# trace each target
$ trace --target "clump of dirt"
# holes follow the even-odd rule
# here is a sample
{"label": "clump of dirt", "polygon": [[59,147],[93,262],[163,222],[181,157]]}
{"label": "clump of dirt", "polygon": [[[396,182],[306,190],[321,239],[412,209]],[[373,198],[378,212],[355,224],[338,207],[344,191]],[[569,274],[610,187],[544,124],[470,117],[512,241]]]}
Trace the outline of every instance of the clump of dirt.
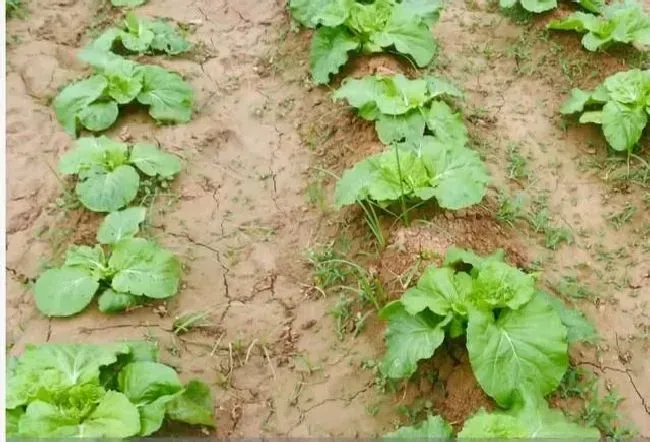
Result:
{"label": "clump of dirt", "polygon": [[524,245],[517,238],[513,237],[512,232],[497,223],[491,215],[480,208],[454,215],[444,214],[429,217],[415,225],[408,227],[398,227],[392,231],[388,246],[380,256],[379,273],[384,285],[398,290],[407,275],[415,282],[410,271],[421,270],[428,264],[441,265],[448,247],[453,246],[471,249],[480,255],[489,255],[497,249],[503,249],[509,263],[519,267],[526,267],[529,262]]}

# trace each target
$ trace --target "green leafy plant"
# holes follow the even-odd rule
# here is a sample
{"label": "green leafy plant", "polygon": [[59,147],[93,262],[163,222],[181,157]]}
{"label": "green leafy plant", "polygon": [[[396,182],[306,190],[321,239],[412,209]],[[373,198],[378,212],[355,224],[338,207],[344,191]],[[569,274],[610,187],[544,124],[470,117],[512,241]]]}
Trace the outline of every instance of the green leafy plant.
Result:
{"label": "green leafy plant", "polygon": [[[568,420],[561,411],[550,409],[543,398],[519,393],[516,402],[509,410],[503,411],[488,412],[482,409],[465,421],[462,430],[457,434],[458,439],[485,439],[489,438],[508,439],[525,439],[532,438],[596,440],[600,440],[600,432],[594,427],[584,427]],[[392,433],[386,434],[385,439],[400,438],[408,438],[412,440],[433,438],[447,440],[452,438],[452,427],[440,417],[429,415],[426,421],[414,426],[403,427]]]}
{"label": "green leafy plant", "polygon": [[593,91],[586,91],[576,88],[572,90],[568,99],[561,105],[560,110],[561,114],[569,114],[582,113],[579,119],[580,123],[589,123],[600,124],[607,141],[614,150],[631,152],[641,137],[650,113],[650,70],[643,71],[636,69],[624,72],[620,72],[609,77]]}
{"label": "green leafy plant", "polygon": [[381,318],[389,322],[385,335],[387,350],[381,367],[384,374],[392,378],[410,377],[416,370],[418,361],[430,358],[447,337],[455,338],[465,335],[467,348],[473,371],[480,386],[503,407],[511,406],[519,389],[541,396],[548,394],[558,386],[568,366],[568,336],[580,340],[581,332],[567,332],[575,327],[585,330],[577,317],[564,323],[566,306],[548,302],[547,296],[536,289],[534,277],[506,264],[501,253],[482,258],[469,251],[453,247],[448,249],[443,267],[429,266],[416,285],[405,292],[401,298],[385,306],[380,313]]}
{"label": "green leafy plant", "polygon": [[594,13],[576,12],[564,19],[551,21],[547,27],[554,30],[563,30],[576,31],[585,34],[582,39],[582,44],[588,51],[595,51],[606,48],[614,43],[622,43],[631,44],[640,50],[647,50],[650,46],[650,15],[644,11],[644,8],[633,0],[616,1],[609,5],[593,5],[589,10]]}
{"label": "green leafy plant", "polygon": [[140,185],[140,174],[162,181],[170,180],[182,170],[180,160],[174,155],[164,152],[154,145],[147,143],[137,143],[130,148],[124,143],[114,141],[104,136],[98,137],[86,137],[78,139],[71,150],[62,156],[59,163],[59,170],[62,174],[78,176],[75,192],[81,203],[90,210],[100,212],[110,212],[123,208],[136,198]]}
{"label": "green leafy plant", "polygon": [[146,0],[111,0],[111,4],[116,7],[124,7],[131,8],[143,5],[148,1]]}
{"label": "green leafy plant", "polygon": [[[181,272],[180,263],[173,253],[146,239],[133,237],[139,230],[139,224],[145,219],[145,209],[139,207],[127,209],[109,214],[99,228],[97,236],[98,244],[93,247],[83,245],[70,247],[66,253],[65,260],[61,267],[47,270],[39,277],[34,286],[34,294],[37,308],[47,316],[62,317],[74,315],[87,307],[98,292],[102,292],[98,300],[99,310],[105,313],[114,313],[128,309],[144,302],[146,298],[165,299],[175,295],[178,290]],[[108,257],[105,250],[111,251]]]}
{"label": "green leafy plant", "polygon": [[415,147],[411,144],[407,147],[400,145],[394,146],[391,150],[370,156],[343,173],[336,186],[335,204],[339,207],[365,201],[374,201],[381,207],[386,207],[397,201],[426,201],[435,198],[440,207],[455,210],[470,206],[481,201],[485,194],[489,176],[483,163],[476,152],[456,143],[446,143],[433,136],[423,136]]}
{"label": "green leafy plant", "polygon": [[433,133],[442,141],[464,145],[467,141],[467,131],[460,115],[453,112],[445,102],[435,99],[443,97],[463,97],[462,91],[443,79],[432,76],[411,80],[400,74],[388,76],[378,74],[357,79],[345,79],[341,87],[333,94],[334,101],[344,99],[352,106],[357,109],[360,116],[366,120],[375,121],[375,127],[381,141],[385,144],[408,140],[418,140],[424,133]]}
{"label": "green leafy plant", "polygon": [[313,81],[317,84],[329,83],[331,74],[336,74],[347,61],[349,52],[380,52],[393,46],[397,52],[412,57],[418,67],[424,67],[433,59],[437,46],[430,28],[438,19],[443,2],[436,0],[429,1],[415,0],[375,0],[370,2],[350,0],[290,0],[289,7],[294,18],[303,25],[315,29],[311,47],[311,67]]}
{"label": "green leafy plant", "polygon": [[499,0],[500,7],[508,9],[515,7],[519,5],[527,11],[537,13],[548,11],[557,7],[557,0]]}
{"label": "green leafy plant", "polygon": [[103,345],[77,344],[56,344],[28,345],[21,357],[13,359],[7,374],[6,407],[6,435],[10,437],[49,437],[68,438],[72,437],[121,438],[149,435],[158,431],[165,419],[214,427],[214,405],[209,387],[198,380],[192,380],[183,385],[174,369],[159,362],[158,350],[151,343],[138,341]]}
{"label": "green leafy plant", "polygon": [[83,50],[79,58],[92,66],[95,72],[92,76],[68,85],[58,94],[53,103],[56,117],[70,135],[77,136],[80,127],[95,132],[106,130],[114,124],[119,114],[119,106],[136,101],[141,104],[149,106],[149,114],[158,122],[180,123],[189,121],[192,113],[193,93],[191,86],[178,75],[158,66],[142,65],[123,58],[110,52],[91,48]]}
{"label": "green leafy plant", "polygon": [[160,20],[150,20],[136,16],[133,12],[129,12],[123,22],[117,27],[112,27],[103,32],[92,44],[92,48],[103,51],[111,51],[118,48],[134,53],[165,53],[169,55],[175,55],[187,51],[191,45],[167,22]]}

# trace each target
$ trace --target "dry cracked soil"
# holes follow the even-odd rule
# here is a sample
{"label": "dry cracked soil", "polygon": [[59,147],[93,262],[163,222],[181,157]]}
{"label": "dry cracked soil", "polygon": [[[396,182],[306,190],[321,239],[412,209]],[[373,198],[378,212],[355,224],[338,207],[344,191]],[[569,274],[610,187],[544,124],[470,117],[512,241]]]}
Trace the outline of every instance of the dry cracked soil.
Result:
{"label": "dry cracked soil", "polygon": [[[183,74],[195,90],[195,110],[191,123],[157,127],[144,111],[127,109],[107,135],[126,140],[151,141],[180,156],[186,166],[169,191],[158,193],[151,204],[145,233],[176,253],[183,262],[183,283],[179,295],[165,304],[148,305],[120,315],[102,315],[94,307],[71,319],[48,319],[36,310],[30,287],[44,267],[60,259],[68,244],[92,244],[100,218],[78,208],[63,197],[71,185],[55,174],[57,162],[73,141],[55,120],[50,102],[62,86],[88,72],[75,54],[103,28],[120,19],[122,12],[103,0],[26,0],[26,16],[7,21],[7,340],[10,353],[20,353],[26,344],[46,342],[107,342],[123,339],[147,339],[159,342],[164,361],[177,368],[183,377],[199,377],[211,385],[215,397],[218,436],[284,435],[289,436],[372,436],[384,433],[429,409],[442,414],[456,426],[482,406],[492,407],[475,382],[465,354],[453,345],[432,361],[437,379],[417,379],[383,393],[371,361],[381,358],[383,325],[372,313],[358,333],[342,332],[331,312],[340,300],[316,291],[304,251],[346,237],[350,258],[363,263],[382,281],[387,297],[397,298],[404,289],[404,275],[418,272],[440,252],[453,243],[485,253],[503,247],[510,262],[539,272],[543,286],[582,308],[601,333],[601,343],[572,349],[572,364],[596,372],[601,393],[616,391],[621,396],[619,425],[632,425],[641,435],[650,436],[650,375],[647,304],[650,299],[650,245],[648,172],[640,162],[607,157],[603,136],[594,128],[577,126],[560,118],[557,108],[571,86],[591,87],[613,73],[641,61],[619,53],[589,54],[581,50],[577,36],[549,34],[543,30],[547,17],[517,24],[486,1],[450,0],[434,30],[441,49],[432,70],[464,88],[466,96],[460,104],[474,144],[489,165],[495,180],[483,205],[453,215],[424,210],[408,228],[384,219],[388,248],[376,251],[358,210],[336,211],[331,208],[333,182],[323,169],[336,174],[381,146],[371,126],[329,99],[327,88],[315,88],[309,82],[309,32],[294,28],[282,0],[152,0],[137,9],[139,15],[169,17],[183,25],[194,48],[185,56],[142,58]],[[548,221],[567,233],[569,239],[549,248],[547,238],[561,230],[535,232],[522,217],[503,223],[503,195],[520,196],[533,215],[546,210]],[[370,72],[414,72],[407,63],[381,55],[355,58],[343,74],[357,76]],[[185,333],[175,333],[175,319],[188,312],[204,312],[203,323]],[[646,137],[638,155],[647,155],[649,141]],[[571,410],[571,405],[558,396],[557,404]]]}

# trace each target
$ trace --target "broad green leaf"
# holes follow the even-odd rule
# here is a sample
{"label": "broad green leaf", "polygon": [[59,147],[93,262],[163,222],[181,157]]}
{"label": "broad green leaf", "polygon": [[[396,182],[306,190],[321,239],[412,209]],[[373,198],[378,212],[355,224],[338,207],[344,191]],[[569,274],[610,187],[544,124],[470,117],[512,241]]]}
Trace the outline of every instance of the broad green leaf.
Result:
{"label": "broad green leaf", "polygon": [[168,23],[160,20],[154,20],[148,24],[155,35],[151,43],[151,49],[155,51],[163,52],[169,55],[177,55],[190,49],[191,44],[182,37],[177,30]]}
{"label": "broad green leaf", "polygon": [[116,244],[109,262],[109,267],[113,269],[116,273],[112,280],[111,285],[114,290],[140,296],[144,295],[151,298],[163,299],[175,295],[178,289],[180,277],[180,264],[174,255],[170,252],[161,248],[154,243],[141,238],[127,238]]}
{"label": "broad green leaf", "polygon": [[594,52],[601,48],[609,43],[612,39],[611,35],[609,35],[602,37],[594,33],[590,32],[583,36],[581,41],[583,46],[588,50]]}
{"label": "broad green leaf", "polygon": [[139,186],[140,180],[136,171],[132,166],[122,165],[107,173],[94,175],[76,184],[76,192],[82,204],[90,210],[98,212],[112,212],[120,209],[125,206],[136,197]]}
{"label": "broad green leaf", "polygon": [[153,144],[147,143],[136,143],[133,147],[129,160],[129,162],[137,167],[140,171],[149,176],[160,176],[164,178],[170,178],[179,173],[182,167],[178,157],[172,154],[166,153]]}
{"label": "broad green leaf", "polygon": [[365,76],[359,79],[353,78],[347,78],[343,80],[341,87],[332,94],[332,100],[337,101],[343,99],[347,100],[350,106],[357,108],[359,112],[359,116],[367,120],[375,120],[379,114],[376,103],[377,96],[381,93],[380,89],[380,85],[375,76]]}
{"label": "broad green leaf", "polygon": [[186,385],[182,394],[174,398],[167,406],[167,414],[170,419],[198,425],[215,426],[214,405],[210,389],[207,385],[202,382],[196,380],[192,380]]}
{"label": "broad green leaf", "polygon": [[452,97],[463,98],[463,92],[459,88],[442,78],[434,76],[429,76],[424,79],[426,80],[430,98],[434,98],[446,95]]}
{"label": "broad green leaf", "polygon": [[378,83],[378,93],[375,99],[377,107],[381,113],[388,115],[400,115],[405,113],[412,109],[422,105],[428,100],[427,93],[427,81],[420,79],[411,80],[400,74],[389,76],[390,77],[375,76]]}
{"label": "broad green leaf", "polygon": [[119,28],[111,27],[104,31],[98,38],[94,40],[90,46],[93,49],[103,51],[111,51],[115,42],[120,36],[122,32]]}
{"label": "broad green leaf", "polygon": [[541,297],[549,304],[554,307],[560,319],[567,330],[567,339],[569,344],[578,342],[595,343],[600,339],[597,331],[580,310],[568,307],[557,297],[544,292],[537,292],[537,296]]}
{"label": "broad green leaf", "polygon": [[391,46],[395,46],[398,52],[411,56],[414,60],[418,67],[422,68],[428,65],[436,54],[437,44],[429,27],[426,23],[414,21],[408,14],[399,13],[400,9],[395,9],[390,18],[381,32],[371,35],[371,42],[376,45],[383,48]]}
{"label": "broad green leaf", "polygon": [[458,435],[459,439],[489,438],[510,439],[524,439],[530,436],[530,430],[526,427],[524,423],[518,421],[515,417],[502,413],[488,413],[481,409],[479,412],[465,421],[462,431]]}
{"label": "broad green leaf", "polygon": [[594,15],[581,12],[577,12],[561,20],[552,20],[547,26],[548,29],[559,30],[571,30],[581,32],[585,32],[598,29],[599,23],[598,17]]}
{"label": "broad green leaf", "polygon": [[110,288],[105,290],[104,290],[98,299],[98,309],[103,313],[118,313],[140,304],[141,300],[141,297],[125,293],[116,292]]}
{"label": "broad green leaf", "polygon": [[468,137],[467,130],[459,113],[454,113],[448,105],[441,101],[435,101],[431,103],[430,108],[426,114],[426,123],[429,128],[441,142],[446,143],[455,144],[459,146],[463,146],[467,143]]}
{"label": "broad green leaf", "polygon": [[502,8],[509,8],[513,7],[517,4],[518,0],[499,0],[499,6]]}
{"label": "broad green leaf", "polygon": [[405,438],[416,441],[419,440],[428,440],[432,439],[441,440],[448,440],[452,438],[452,427],[440,417],[436,416],[428,415],[427,420],[416,425],[401,427],[396,431],[386,434],[383,439]]}
{"label": "broad green leaf", "polygon": [[147,361],[129,363],[118,374],[118,389],[125,394],[139,409],[141,426],[140,435],[147,436],[158,430],[162,424],[167,404],[182,393],[182,385],[178,376],[174,369],[163,364]]}
{"label": "broad green leaf", "polygon": [[573,0],[578,3],[585,9],[591,12],[597,13],[601,11],[602,8],[606,5],[605,0]]}
{"label": "broad green leaf", "polygon": [[47,402],[37,401],[30,403],[19,425],[21,435],[36,437],[87,437],[126,438],[138,434],[140,427],[138,410],[123,394],[113,391],[108,391],[101,400],[95,409],[87,417],[81,418],[67,414],[63,409]]}
{"label": "broad green leaf", "polygon": [[64,267],[82,270],[91,275],[97,280],[102,279],[106,273],[106,260],[103,249],[99,245],[95,245],[95,247],[83,246],[71,246],[66,252]]}
{"label": "broad green leaf", "polygon": [[139,19],[133,12],[128,12],[125,20],[126,28],[126,32],[122,32],[120,38],[123,46],[128,50],[133,52],[142,53],[148,50],[151,45],[154,38],[154,34],[147,21]]}
{"label": "broad green leaf", "polygon": [[137,97],[138,102],[150,106],[149,113],[155,119],[162,122],[174,122],[178,123],[190,121],[191,117],[193,101],[193,91],[190,85],[186,82],[178,75],[156,66],[142,66],[141,70],[143,77],[143,85],[142,90]]}
{"label": "broad green leaf", "polygon": [[166,406],[175,398],[179,396],[181,392],[179,392],[169,395],[164,395],[149,403],[142,403],[138,408],[140,415],[140,419],[141,429],[139,435],[142,436],[148,436],[159,430],[164,420],[165,416]]}
{"label": "broad green leaf", "polygon": [[132,207],[120,211],[109,213],[100,226],[97,233],[97,241],[102,244],[115,244],[123,239],[135,236],[139,231],[139,225],[145,220],[146,214],[146,209],[142,207]]}
{"label": "broad green leaf", "polygon": [[317,29],[312,37],[310,61],[313,81],[317,84],[327,84],[330,80],[330,75],[338,73],[340,69],[347,62],[348,52],[359,49],[360,43],[344,26],[339,26],[332,28],[322,27]]}
{"label": "broad green leaf", "polygon": [[587,123],[602,124],[603,118],[602,120],[603,115],[603,111],[588,111],[590,112],[585,112],[580,116],[579,121],[581,123]]}
{"label": "broad green leaf", "polygon": [[289,5],[293,18],[305,26],[310,28],[314,28],[319,25],[327,27],[335,27],[343,24],[348,17],[352,6],[355,2],[352,0],[290,0]]}
{"label": "broad green leaf", "polygon": [[73,136],[77,136],[80,116],[83,113],[87,122],[91,120],[86,109],[94,102],[101,97],[108,86],[108,82],[102,75],[95,75],[84,80],[72,84],[64,88],[56,97],[53,104],[57,119],[63,126],[66,132]]}
{"label": "broad green leaf", "polygon": [[620,72],[609,77],[603,82],[603,86],[607,90],[610,100],[625,104],[640,104],[644,103],[650,91],[650,74],[636,69],[624,72]]}
{"label": "broad green leaf", "polygon": [[573,88],[569,97],[561,104],[560,109],[561,114],[571,114],[583,111],[585,106],[591,98],[591,93],[583,91],[578,88]]}
{"label": "broad green leaf", "polygon": [[523,7],[527,10],[532,12],[539,13],[547,11],[553,9],[557,7],[557,0],[520,0]]}
{"label": "broad green leaf", "polygon": [[513,396],[517,388],[524,388],[539,395],[544,396],[554,390],[560,382],[568,366],[567,343],[567,332],[556,311],[539,297],[534,297],[529,303],[517,310],[504,309],[495,320],[493,311],[470,310],[467,332],[467,347],[472,368],[479,384],[486,393],[494,398],[499,405],[507,408],[513,401]]}
{"label": "broad green leaf", "polygon": [[350,15],[345,24],[354,32],[360,35],[361,39],[364,43],[364,50],[371,52],[380,50],[378,45],[371,43],[372,35],[383,30],[387,23],[395,8],[395,2],[392,0],[377,0],[373,2],[366,2],[362,3],[358,2],[353,3],[350,11]]}
{"label": "broad green leaf", "polygon": [[542,438],[557,440],[600,440],[600,432],[594,427],[584,427],[568,420],[560,410],[550,410],[544,398],[525,392],[523,404],[519,401],[510,410],[503,412],[498,411],[490,413],[483,410],[466,420],[463,429],[458,435],[459,439],[472,438],[498,438],[502,439],[515,438],[523,439]]}
{"label": "broad green leaf", "polygon": [[452,314],[466,316],[467,312],[467,298],[472,289],[472,281],[467,273],[456,273],[449,267],[436,268],[432,265],[427,267],[424,273],[417,282],[417,286],[409,289],[402,296],[401,301],[406,311],[412,315],[419,313],[427,308],[438,315],[445,316]]}
{"label": "broad green leaf", "polygon": [[529,302],[536,293],[534,276],[527,274],[516,268],[505,263],[494,260],[490,260],[483,263],[474,279],[473,289],[471,294],[471,298],[475,306],[491,310],[497,308],[502,308],[507,307],[514,310]]}
{"label": "broad green leaf", "polygon": [[612,148],[618,151],[631,151],[638,142],[641,136],[649,117],[642,106],[633,107],[613,101],[609,101],[603,108],[602,117],[602,127],[605,137]]}
{"label": "broad green leaf", "polygon": [[96,132],[105,130],[112,126],[117,119],[119,112],[117,103],[113,101],[97,101],[87,106],[78,113],[78,118],[81,125],[90,131]]}
{"label": "broad green leaf", "polygon": [[382,374],[391,378],[408,378],[416,371],[418,361],[432,357],[435,351],[443,342],[445,335],[444,327],[449,321],[426,311],[413,315],[409,314],[402,305],[396,304],[388,316],[383,318],[389,321],[385,334],[386,348],[386,353],[381,365]]}
{"label": "broad green leaf", "polygon": [[376,121],[375,126],[380,141],[385,144],[390,144],[404,140],[415,139],[422,137],[425,129],[425,120],[419,110],[416,109],[402,115],[389,115],[381,114]]}
{"label": "broad green leaf", "polygon": [[5,416],[6,422],[5,426],[6,436],[9,437],[14,437],[18,436],[19,426],[19,422],[25,412],[22,408],[17,408],[15,409],[5,409]]}
{"label": "broad green leaf", "polygon": [[87,137],[79,138],[74,144],[72,150],[62,155],[59,164],[59,171],[64,174],[78,174],[81,180],[93,175],[105,173],[127,162],[128,155],[127,144],[116,142],[104,136],[99,137]]}
{"label": "broad green leaf", "polygon": [[173,395],[179,392],[183,388],[177,373],[174,369],[161,363],[145,361],[131,363],[125,366],[120,372],[118,376],[119,391],[125,394],[128,399],[133,403],[137,405],[149,404],[164,396]]}
{"label": "broad green leaf", "polygon": [[503,262],[505,258],[503,249],[497,249],[493,254],[486,257],[482,257],[475,254],[473,251],[452,246],[447,249],[443,265],[455,267],[461,264],[465,264],[470,265],[473,269],[480,270],[487,262],[494,261]]}
{"label": "broad green leaf", "polygon": [[430,26],[438,21],[443,6],[443,2],[440,0],[403,0],[395,8],[396,12],[395,13],[406,20],[408,18],[412,20],[421,20],[426,24]]}
{"label": "broad green leaf", "polygon": [[62,268],[48,270],[39,277],[34,287],[34,295],[37,309],[46,315],[61,317],[70,316],[83,310],[92,300],[99,286],[96,278],[86,270],[62,267]]}
{"label": "broad green leaf", "polygon": [[[445,146],[436,139],[425,135],[422,146],[422,157],[431,174],[430,182],[431,188],[430,192],[436,199],[441,208],[456,210],[479,203],[485,195],[490,178],[486,168],[476,151],[458,145],[450,144]],[[422,199],[426,199],[426,192],[416,190],[416,194]],[[446,136],[452,136],[450,131]],[[458,132],[455,136],[460,136]]]}
{"label": "broad green leaf", "polygon": [[140,6],[146,3],[147,0],[111,0],[112,5],[118,7],[127,7],[131,8],[133,7]]}

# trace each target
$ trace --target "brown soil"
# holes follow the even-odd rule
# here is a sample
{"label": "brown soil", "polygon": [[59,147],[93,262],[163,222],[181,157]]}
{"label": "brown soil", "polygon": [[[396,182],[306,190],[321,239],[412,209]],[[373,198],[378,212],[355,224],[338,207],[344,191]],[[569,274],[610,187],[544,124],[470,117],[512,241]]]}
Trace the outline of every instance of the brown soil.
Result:
{"label": "brown soil", "polygon": [[[183,74],[196,89],[196,112],[190,124],[158,127],[142,111],[123,116],[108,136],[154,141],[184,158],[186,165],[170,196],[157,202],[147,233],[180,256],[185,268],[181,293],[165,305],[149,306],[116,316],[102,315],[93,308],[69,320],[48,320],[36,311],[29,287],[44,266],[56,260],[70,243],[92,243],[99,218],[77,209],[61,210],[56,204],[63,187],[51,170],[72,142],[56,121],[49,103],[59,88],[87,71],[74,55],[100,27],[117,20],[120,13],[100,0],[68,1],[29,0],[27,19],[7,22],[7,336],[12,352],[19,353],[28,342],[106,342],[119,339],[153,339],[159,341],[165,361],[178,368],[183,377],[200,377],[212,386],[217,407],[217,435],[370,436],[386,432],[404,420],[395,410],[402,405],[414,407],[422,398],[457,427],[478,408],[492,406],[475,382],[461,345],[452,344],[429,362],[439,373],[436,381],[421,378],[400,386],[397,394],[382,394],[373,387],[375,374],[362,368],[368,360],[381,358],[383,323],[371,316],[362,334],[339,341],[329,312],[336,299],[307,296],[311,275],[302,255],[304,248],[345,232],[353,237],[356,251],[369,249],[370,239],[357,210],[320,210],[307,203],[305,188],[322,168],[337,174],[364,156],[382,149],[371,123],[362,121],[308,81],[309,32],[292,33],[283,1],[206,1],[151,0],[137,12],[146,16],[168,16],[192,28],[193,53],[183,57],[147,59]],[[573,274],[596,295],[579,302],[599,330],[604,341],[597,346],[573,349],[575,363],[596,367],[604,385],[617,389],[624,398],[621,411],[643,435],[650,436],[650,376],[647,302],[650,298],[650,262],[644,186],[616,179],[622,169],[606,161],[603,136],[595,128],[571,126],[564,132],[557,108],[571,86],[590,87],[617,70],[627,69],[625,58],[611,54],[598,55],[582,52],[577,36],[540,33],[547,16],[530,25],[515,25],[484,2],[453,0],[434,29],[441,47],[437,71],[465,88],[467,96],[461,105],[476,146],[488,163],[496,179],[484,205],[455,215],[422,211],[408,228],[384,219],[388,248],[367,260],[376,269],[392,299],[401,295],[404,272],[435,262],[449,244],[471,247],[483,254],[502,247],[511,263],[524,267],[543,262],[542,281],[550,287],[563,275]],[[552,219],[574,231],[574,243],[549,252],[521,222],[512,227],[495,222],[496,190],[507,186],[511,193],[524,192],[532,199],[546,188]],[[372,72],[409,72],[409,67],[389,56],[359,57],[345,69],[353,77]],[[210,327],[177,336],[171,331],[175,316],[196,310],[209,312]],[[527,160],[529,179],[509,180],[506,173],[508,145],[514,142]],[[629,202],[640,209],[618,231],[604,217]],[[331,201],[332,179],[323,178],[326,199]]]}

